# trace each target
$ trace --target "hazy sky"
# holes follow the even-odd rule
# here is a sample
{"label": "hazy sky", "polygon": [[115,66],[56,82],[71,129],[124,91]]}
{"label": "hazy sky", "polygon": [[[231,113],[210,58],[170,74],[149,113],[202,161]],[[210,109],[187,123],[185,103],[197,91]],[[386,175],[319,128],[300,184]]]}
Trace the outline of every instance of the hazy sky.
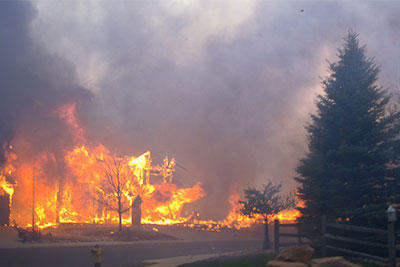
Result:
{"label": "hazy sky", "polygon": [[[297,162],[306,150],[304,126],[314,108],[315,93],[321,92],[321,78],[327,75],[327,59],[334,62],[336,53],[349,29],[359,32],[361,43],[367,44],[369,56],[373,56],[382,69],[380,83],[395,92],[399,90],[400,70],[400,1],[261,1],[257,0],[137,1],[58,1],[40,0],[32,3],[37,8],[26,21],[28,38],[21,41],[40,48],[46,56],[63,62],[59,68],[43,71],[43,79],[65,80],[62,87],[80,87],[77,98],[91,99],[80,106],[80,121],[86,128],[86,135],[93,144],[100,142],[122,153],[137,155],[150,148],[155,156],[167,153],[173,156],[186,170],[178,168],[177,179],[181,184],[190,185],[201,179],[208,194],[202,208],[226,198],[231,184],[238,182],[242,185],[259,184],[268,179],[282,181],[287,189],[293,189],[295,185],[292,179]],[[34,56],[34,62],[43,60]],[[72,101],[62,98],[61,102]]]}

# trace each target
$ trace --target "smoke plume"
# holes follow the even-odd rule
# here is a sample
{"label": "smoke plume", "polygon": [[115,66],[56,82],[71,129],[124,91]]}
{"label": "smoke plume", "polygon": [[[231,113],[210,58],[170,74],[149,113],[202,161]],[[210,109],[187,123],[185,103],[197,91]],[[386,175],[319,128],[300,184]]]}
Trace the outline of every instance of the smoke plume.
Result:
{"label": "smoke plume", "polygon": [[164,1],[44,1],[35,2],[35,7],[26,2],[8,2],[0,4],[2,40],[0,50],[5,59],[0,62],[1,92],[1,143],[23,132],[30,136],[32,144],[42,144],[41,139],[50,140],[46,145],[57,151],[57,147],[67,148],[70,142],[65,122],[50,113],[58,107],[71,102],[77,102],[79,119],[85,129],[85,135],[94,143],[102,143],[121,154],[138,155],[150,148],[155,158],[166,153],[175,157],[179,165],[176,176],[177,183],[190,186],[200,179],[207,194],[199,207],[205,216],[222,217],[227,213],[229,188],[234,184],[241,186],[264,183],[267,179],[283,183],[287,191],[296,187],[292,179],[298,159],[306,152],[306,140],[304,126],[314,108],[315,94],[321,91],[320,81],[327,73],[326,59],[334,62],[337,48],[341,46],[342,38],[349,29],[359,32],[361,42],[367,44],[369,53],[382,68],[380,83],[394,92],[399,89],[400,65],[400,3],[396,1],[243,1]]}

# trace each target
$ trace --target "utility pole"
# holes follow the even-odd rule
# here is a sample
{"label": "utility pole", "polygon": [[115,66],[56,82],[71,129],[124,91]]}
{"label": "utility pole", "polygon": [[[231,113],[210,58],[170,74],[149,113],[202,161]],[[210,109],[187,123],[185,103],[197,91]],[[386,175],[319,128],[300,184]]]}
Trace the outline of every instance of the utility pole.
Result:
{"label": "utility pole", "polygon": [[32,185],[32,232],[35,232],[35,169],[33,166],[33,170]]}

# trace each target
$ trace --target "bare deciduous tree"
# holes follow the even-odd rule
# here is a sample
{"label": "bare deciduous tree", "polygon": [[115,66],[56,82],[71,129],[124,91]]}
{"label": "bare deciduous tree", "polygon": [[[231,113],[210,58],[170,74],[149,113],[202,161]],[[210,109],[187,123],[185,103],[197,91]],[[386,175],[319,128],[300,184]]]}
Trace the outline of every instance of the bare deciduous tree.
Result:
{"label": "bare deciduous tree", "polygon": [[112,210],[117,212],[119,216],[119,231],[122,231],[122,214],[130,210],[130,198],[134,197],[130,187],[133,185],[135,179],[133,179],[134,175],[133,173],[123,158],[113,156],[103,161],[104,165],[104,178],[99,185],[97,189],[97,194],[96,199],[104,206],[108,209]]}

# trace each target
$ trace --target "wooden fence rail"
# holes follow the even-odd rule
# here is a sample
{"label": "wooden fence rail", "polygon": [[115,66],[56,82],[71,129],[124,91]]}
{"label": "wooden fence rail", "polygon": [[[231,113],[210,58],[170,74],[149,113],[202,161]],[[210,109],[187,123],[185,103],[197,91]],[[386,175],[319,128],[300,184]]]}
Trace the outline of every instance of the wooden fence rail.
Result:
{"label": "wooden fence rail", "polygon": [[[321,233],[322,249],[321,247],[322,256],[326,256],[328,250],[334,251],[345,254],[358,257],[371,259],[383,262],[388,263],[390,267],[396,267],[396,256],[395,231],[394,222],[388,222],[388,230],[377,229],[343,224],[336,223],[332,224],[328,224],[326,221],[326,216],[322,216],[321,221]],[[387,244],[356,239],[335,234],[328,232],[333,229],[340,230],[347,232],[353,232],[383,236],[387,236]],[[388,250],[388,256],[387,258],[363,252],[340,247],[332,245],[328,245],[329,241],[337,241],[342,243],[359,245],[361,247],[378,248]]]}
{"label": "wooden fence rail", "polygon": [[[396,234],[395,230],[396,212],[392,206],[390,205],[387,211],[388,213],[388,219],[387,230],[336,223],[328,223],[325,214],[321,218],[321,252],[324,257],[327,255],[327,250],[333,251],[348,255],[375,260],[386,263],[391,267],[396,267],[396,251],[400,249],[400,245],[396,245]],[[304,237],[306,237],[301,230],[301,225],[296,223],[282,224],[278,220],[274,220],[274,249],[275,253],[279,253],[280,247],[291,245],[305,244],[310,242],[305,242]],[[366,234],[377,237],[387,237],[387,241],[386,243],[368,240],[357,239],[352,236],[361,236],[358,234]],[[366,253],[367,250],[373,248],[377,248],[381,250],[381,252],[386,251],[388,256],[384,257],[380,255],[374,255],[370,253]],[[297,228],[297,233],[281,233],[280,228],[291,228]],[[281,237],[297,238],[297,242],[291,242],[283,243],[279,241]],[[358,251],[355,249],[344,248],[337,245],[338,244],[345,244],[356,245],[357,249],[363,251]],[[359,235],[353,235],[349,238],[349,233],[356,233]],[[348,234],[343,234],[344,232]],[[332,241],[337,243],[332,243]]]}
{"label": "wooden fence rail", "polygon": [[[277,219],[275,220],[274,221],[274,251],[275,253],[279,253],[280,246],[281,247],[287,247],[285,246],[304,244],[309,243],[305,240],[304,239],[305,235],[302,233],[300,225],[296,223],[281,224],[279,220]],[[279,228],[292,228],[296,229],[296,233],[282,233]],[[296,241],[286,242],[281,242],[281,237],[288,237],[297,238],[297,240]]]}

